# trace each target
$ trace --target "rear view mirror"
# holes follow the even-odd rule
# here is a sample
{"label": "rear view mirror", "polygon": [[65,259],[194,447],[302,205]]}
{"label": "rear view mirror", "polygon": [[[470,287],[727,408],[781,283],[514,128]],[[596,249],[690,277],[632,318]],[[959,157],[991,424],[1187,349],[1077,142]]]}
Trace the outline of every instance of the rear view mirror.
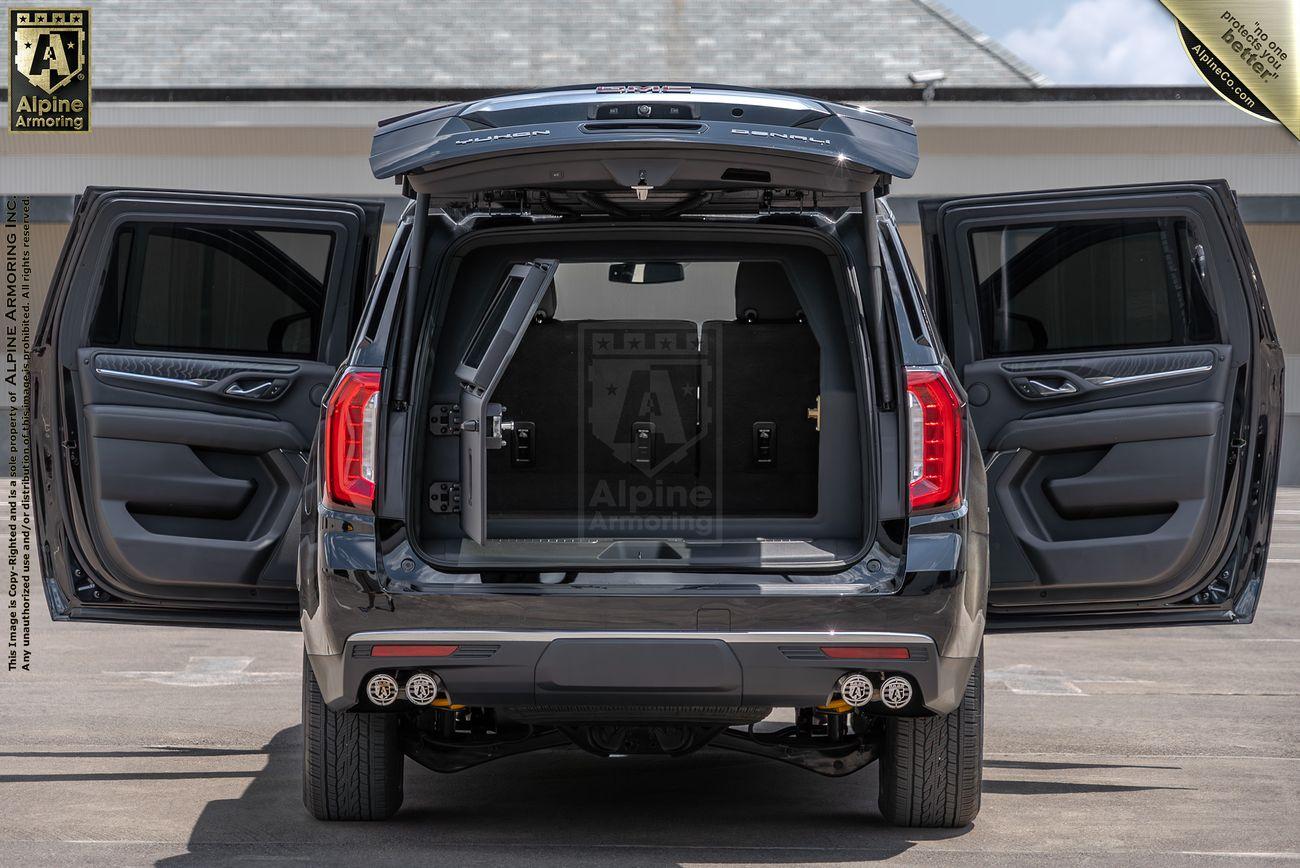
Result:
{"label": "rear view mirror", "polygon": [[684,265],[678,262],[658,262],[636,263],[616,263],[609,265],[609,282],[632,284],[654,284],[684,281]]}

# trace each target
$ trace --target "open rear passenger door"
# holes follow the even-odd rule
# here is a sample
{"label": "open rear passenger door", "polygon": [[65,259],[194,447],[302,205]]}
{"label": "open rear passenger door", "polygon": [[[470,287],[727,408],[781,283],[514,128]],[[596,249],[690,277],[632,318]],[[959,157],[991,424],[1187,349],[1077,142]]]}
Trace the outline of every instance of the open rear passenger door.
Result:
{"label": "open rear passenger door", "polygon": [[31,458],[43,576],[52,618],[294,626],[297,617],[296,562],[301,488],[324,393],[345,354],[372,276],[382,207],[379,203],[182,192],[89,189],[79,203],[50,290],[31,356]]}
{"label": "open rear passenger door", "polygon": [[992,629],[1246,622],[1254,615],[1267,558],[1282,416],[1282,356],[1233,194],[1225,182],[1217,181],[998,195],[921,203],[929,287],[941,334],[965,389],[989,481],[991,576],[989,618]]}

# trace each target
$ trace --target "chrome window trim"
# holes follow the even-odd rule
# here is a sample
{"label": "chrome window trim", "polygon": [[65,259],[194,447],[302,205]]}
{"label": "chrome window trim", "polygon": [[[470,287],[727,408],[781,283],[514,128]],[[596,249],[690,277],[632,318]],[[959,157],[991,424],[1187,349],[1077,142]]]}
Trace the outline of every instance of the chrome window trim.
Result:
{"label": "chrome window trim", "polygon": [[1208,372],[1213,369],[1213,365],[1203,365],[1188,368],[1123,376],[1109,376],[1103,375],[1087,378],[1088,382],[1097,387],[1109,387],[1165,379],[1174,377]]}
{"label": "chrome window trim", "polygon": [[131,380],[176,386],[180,386],[196,388],[204,388],[211,385],[217,381],[210,379],[193,379],[175,378],[102,368],[97,367],[95,371],[98,375]]}

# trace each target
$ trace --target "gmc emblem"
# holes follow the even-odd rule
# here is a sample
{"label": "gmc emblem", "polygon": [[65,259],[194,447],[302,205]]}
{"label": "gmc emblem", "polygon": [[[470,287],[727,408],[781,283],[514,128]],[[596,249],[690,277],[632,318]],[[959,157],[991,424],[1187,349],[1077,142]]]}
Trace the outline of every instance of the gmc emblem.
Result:
{"label": "gmc emblem", "polygon": [[605,85],[596,87],[596,93],[690,93],[692,88],[688,85],[667,85],[654,84],[650,85]]}

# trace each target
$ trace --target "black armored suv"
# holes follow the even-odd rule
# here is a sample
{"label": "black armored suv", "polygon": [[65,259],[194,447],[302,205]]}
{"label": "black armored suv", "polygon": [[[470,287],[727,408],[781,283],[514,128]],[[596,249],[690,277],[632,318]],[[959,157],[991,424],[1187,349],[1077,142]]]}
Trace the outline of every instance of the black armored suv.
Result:
{"label": "black armored suv", "polygon": [[321,819],[384,819],[400,808],[405,757],[444,773],[537,748],[573,746],[601,755],[686,754],[704,747],[746,752],[841,777],[879,760],[879,808],[891,823],[961,827],[979,809],[985,631],[1249,623],[1257,607],[1267,554],[1281,417],[1282,355],[1233,194],[1222,180],[1009,194],[920,202],[926,281],[922,288],[884,195],[917,166],[917,136],[907,119],[793,95],[710,86],[636,85],[570,87],[433,108],[379,124],[370,167],[410,199],[382,258],[379,203],[255,195],[90,188],[80,200],[31,353],[31,443],[44,585],[54,619],[303,629],[304,802]]}

